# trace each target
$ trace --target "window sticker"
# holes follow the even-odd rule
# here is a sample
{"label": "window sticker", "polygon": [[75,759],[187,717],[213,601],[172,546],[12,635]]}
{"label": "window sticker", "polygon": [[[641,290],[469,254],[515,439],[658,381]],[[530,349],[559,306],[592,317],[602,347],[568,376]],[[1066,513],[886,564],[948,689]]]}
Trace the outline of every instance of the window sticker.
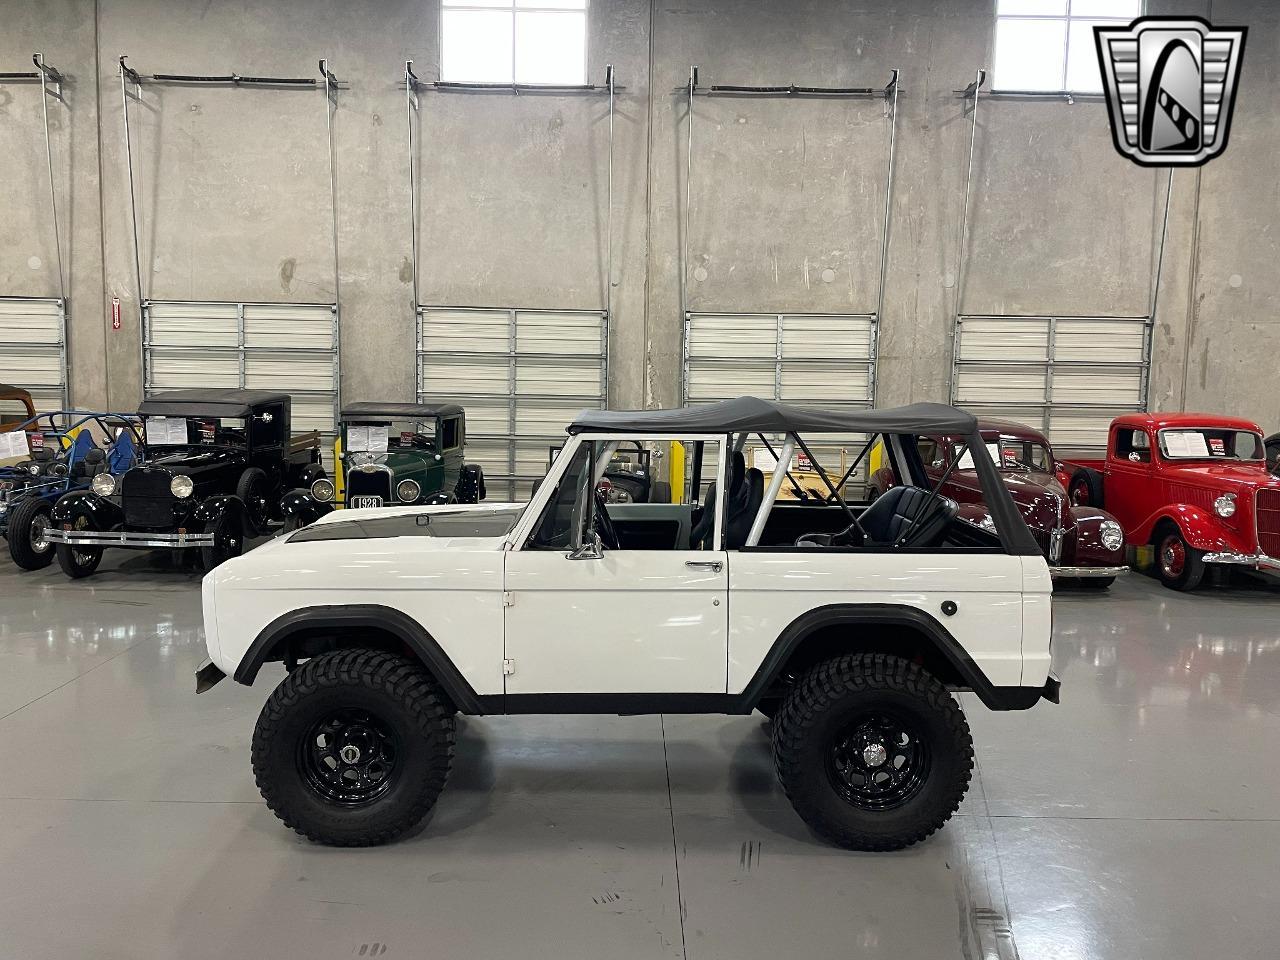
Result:
{"label": "window sticker", "polygon": [[199,421],[200,440],[202,444],[212,444],[216,442],[217,423],[213,421]]}
{"label": "window sticker", "polygon": [[184,445],[188,443],[187,421],[183,418],[161,417],[151,417],[146,419],[145,438],[147,445]]}
{"label": "window sticker", "polygon": [[400,446],[408,446],[412,445],[414,435],[413,431],[405,430],[400,432]]}
{"label": "window sticker", "polygon": [[24,431],[17,430],[0,433],[0,459],[17,458],[27,458],[30,452],[27,435]]}
{"label": "window sticker", "polygon": [[367,452],[383,454],[387,452],[389,429],[387,425],[350,425],[347,429],[347,450],[351,452]]}
{"label": "window sticker", "polygon": [[1225,439],[1216,437],[1208,439],[1211,455],[1221,457],[1226,455]]}
{"label": "window sticker", "polygon": [[1167,455],[1172,458],[1204,458],[1209,456],[1209,450],[1203,432],[1192,430],[1183,431],[1165,431],[1162,436]]}
{"label": "window sticker", "polygon": [[[975,466],[972,451],[966,447],[964,453],[957,464],[957,469],[962,470],[974,470]],[[994,463],[998,466],[1002,464],[1001,452],[999,448],[999,444],[995,442],[989,442],[985,444],[989,455]]]}
{"label": "window sticker", "polygon": [[43,449],[44,445],[44,434],[36,432],[30,434],[29,439],[31,451]]}

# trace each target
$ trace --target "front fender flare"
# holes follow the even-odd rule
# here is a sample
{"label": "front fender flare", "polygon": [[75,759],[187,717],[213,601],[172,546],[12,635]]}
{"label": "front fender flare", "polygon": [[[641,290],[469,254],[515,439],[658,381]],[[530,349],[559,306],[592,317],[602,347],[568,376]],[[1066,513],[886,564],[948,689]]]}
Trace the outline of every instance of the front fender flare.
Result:
{"label": "front fender flare", "polygon": [[299,518],[304,525],[308,525],[323,516],[333,511],[334,507],[332,503],[319,501],[306,489],[294,489],[287,492],[281,500],[281,513],[285,518],[294,517]]}
{"label": "front fender flare", "polygon": [[234,673],[234,679],[241,684],[252,685],[262,664],[278,657],[272,657],[278,646],[291,636],[302,631],[329,630],[339,634],[363,627],[374,628],[394,636],[419,658],[461,713],[478,715],[484,712],[474,689],[435,640],[420,623],[399,610],[376,604],[355,605],[314,606],[296,609],[275,619],[260,632],[243,656]]}
{"label": "front fender flare", "polygon": [[207,527],[226,514],[237,516],[243,521],[247,518],[247,512],[243,501],[235,495],[222,494],[209,497],[197,505],[191,514],[192,519],[198,521]]}
{"label": "front fender flare", "polygon": [[1255,553],[1255,546],[1248,536],[1232,530],[1215,514],[1198,506],[1180,503],[1170,505],[1161,510],[1145,525],[1147,530],[1153,532],[1162,521],[1170,521],[1176,525],[1187,544],[1195,549],[1203,551],[1228,551],[1248,553]]}
{"label": "front fender flare", "polygon": [[51,520],[55,524],[71,523],[82,517],[87,519],[99,530],[108,530],[123,521],[123,513],[117,505],[90,490],[79,490],[65,494],[56,501],[51,512]]}

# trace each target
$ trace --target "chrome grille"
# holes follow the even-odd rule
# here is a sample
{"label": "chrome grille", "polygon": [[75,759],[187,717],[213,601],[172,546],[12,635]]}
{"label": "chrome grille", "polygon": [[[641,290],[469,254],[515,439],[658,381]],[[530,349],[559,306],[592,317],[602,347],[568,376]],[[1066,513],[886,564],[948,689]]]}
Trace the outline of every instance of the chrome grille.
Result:
{"label": "chrome grille", "polygon": [[1256,495],[1255,506],[1256,528],[1260,551],[1273,558],[1280,558],[1280,490],[1268,489],[1259,489]]}
{"label": "chrome grille", "polygon": [[355,496],[376,496],[388,502],[391,498],[391,475],[389,471],[384,469],[369,472],[359,469],[353,469],[348,471],[346,479],[346,494],[348,498]]}
{"label": "chrome grille", "polygon": [[170,491],[171,474],[165,470],[133,469],[124,474],[121,481],[121,501],[126,524],[130,526],[147,527],[163,527],[172,525],[174,497]]}

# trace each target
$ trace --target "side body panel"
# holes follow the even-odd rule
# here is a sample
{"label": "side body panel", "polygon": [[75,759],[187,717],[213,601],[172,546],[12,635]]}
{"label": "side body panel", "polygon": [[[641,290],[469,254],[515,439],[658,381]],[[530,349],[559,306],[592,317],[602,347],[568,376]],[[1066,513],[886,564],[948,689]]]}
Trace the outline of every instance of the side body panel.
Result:
{"label": "side body panel", "polygon": [[[396,537],[381,539],[348,539],[295,544],[280,540],[222,564],[206,577],[205,612],[216,614],[216,644],[209,643],[211,658],[230,676],[258,634],[275,619],[300,608],[333,604],[376,604],[398,610],[422,625],[479,695],[502,693],[503,627],[502,582],[504,553],[499,540]],[[211,586],[215,591],[213,603],[208,598]]]}
{"label": "side body panel", "polygon": [[[915,608],[938,621],[956,640],[995,686],[1017,686],[1024,683],[1023,667],[1024,565],[1034,571],[1026,598],[1048,607],[1051,584],[1045,560],[994,554],[960,554],[854,553],[814,550],[788,552],[745,552],[729,554],[730,627],[728,693],[740,693],[749,683],[777,638],[796,618],[816,607],[834,604],[888,604]],[[951,617],[942,612],[942,603],[952,600],[958,608]]]}

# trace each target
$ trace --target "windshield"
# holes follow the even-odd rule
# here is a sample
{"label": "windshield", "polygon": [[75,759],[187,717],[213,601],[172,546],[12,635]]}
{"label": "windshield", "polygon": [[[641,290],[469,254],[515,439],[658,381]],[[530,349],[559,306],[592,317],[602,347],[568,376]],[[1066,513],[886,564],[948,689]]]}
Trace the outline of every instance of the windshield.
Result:
{"label": "windshield", "polygon": [[368,423],[350,422],[346,424],[344,449],[351,453],[385,454],[389,451],[419,449],[434,449],[436,442],[436,423],[435,419],[425,420],[410,419]]}
{"label": "windshield", "polygon": [[195,446],[244,448],[247,444],[244,422],[238,419],[201,418],[197,417],[186,418],[176,417],[151,416],[145,418],[144,440],[147,447],[190,447]]}
{"label": "windshield", "polygon": [[[989,441],[985,444],[992,460],[999,470],[1050,473],[1054,470],[1052,457],[1048,448],[1043,444],[1035,441],[1006,437],[1002,437],[997,441]],[[961,457],[957,467],[962,470],[974,470],[972,454],[967,449]],[[961,445],[957,444],[956,448],[957,452]]]}
{"label": "windshield", "polygon": [[1224,428],[1178,428],[1161,430],[1158,435],[1161,454],[1166,460],[1204,460],[1259,461],[1264,459],[1262,437],[1254,432]]}

